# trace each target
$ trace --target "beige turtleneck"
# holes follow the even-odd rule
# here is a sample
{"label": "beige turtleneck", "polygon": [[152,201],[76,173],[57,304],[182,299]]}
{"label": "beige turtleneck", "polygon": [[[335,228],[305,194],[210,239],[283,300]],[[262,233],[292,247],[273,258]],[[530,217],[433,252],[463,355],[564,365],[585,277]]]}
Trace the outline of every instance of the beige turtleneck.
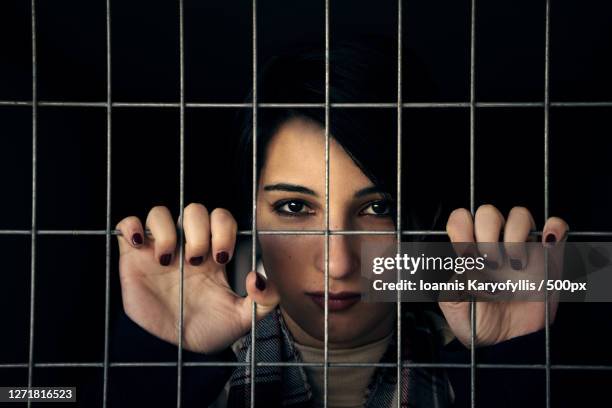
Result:
{"label": "beige turtleneck", "polygon": [[[377,367],[330,367],[328,373],[328,406],[335,408],[363,408],[367,388]],[[393,316],[389,319],[383,319],[379,328],[375,330],[379,337],[371,336],[372,340],[364,344],[354,345],[355,341],[348,341],[343,344],[329,344],[328,353],[328,361],[334,363],[379,363],[392,338],[393,332]],[[323,342],[313,337],[298,325],[285,310],[281,308],[284,323],[291,334],[294,346],[300,354],[303,362],[310,363],[324,363],[324,346]],[[303,366],[313,395],[312,403],[315,408],[323,407],[324,395],[324,372],[323,367],[315,367]]]}
{"label": "beige turtleneck", "polygon": [[[363,408],[365,401],[365,394],[376,367],[330,367],[328,374],[328,407]],[[379,363],[391,340],[392,332],[385,337],[375,342],[354,348],[346,349],[328,349],[328,362],[351,363]],[[324,391],[324,374],[323,367],[304,366],[313,395],[313,407],[323,407]],[[294,342],[295,347],[299,351],[304,362],[324,362],[324,349],[307,346]]]}

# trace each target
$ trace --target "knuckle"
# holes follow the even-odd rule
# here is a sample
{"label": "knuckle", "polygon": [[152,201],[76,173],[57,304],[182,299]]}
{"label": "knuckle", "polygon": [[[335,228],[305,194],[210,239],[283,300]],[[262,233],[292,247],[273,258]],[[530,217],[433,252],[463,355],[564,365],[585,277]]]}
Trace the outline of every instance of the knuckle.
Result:
{"label": "knuckle", "polygon": [[569,226],[565,220],[561,218],[557,217],[550,217],[547,221],[553,225],[557,225],[561,226],[561,227],[569,230]]}
{"label": "knuckle", "polygon": [[529,210],[526,207],[522,206],[515,206],[510,210],[509,215],[509,217],[515,218],[524,218],[529,219],[531,218],[531,214]]}
{"label": "knuckle", "polygon": [[447,219],[446,231],[452,241],[460,239],[466,229],[472,221],[471,214],[468,210],[463,208],[460,208],[453,211],[450,215],[448,221]]}
{"label": "knuckle", "polygon": [[116,224],[115,229],[126,232],[131,231],[138,230],[141,228],[140,225],[140,221],[138,217],[134,216],[129,216],[124,218]]}
{"label": "knuckle", "polygon": [[226,209],[222,208],[216,208],[211,212],[211,217],[214,217],[217,221],[228,225],[232,227],[236,227],[237,224],[235,219],[231,213],[231,212]]}
{"label": "knuckle", "polygon": [[186,246],[188,250],[191,254],[202,255],[208,250],[208,243],[203,241],[199,241],[201,242],[187,242]]}
{"label": "knuckle", "polygon": [[476,215],[481,214],[488,214],[498,212],[497,208],[494,205],[490,204],[483,204],[479,206],[476,211]]}
{"label": "knuckle", "polygon": [[207,209],[203,204],[199,203],[192,202],[185,207],[184,212],[187,217],[188,213],[190,215],[193,213],[208,213]]}
{"label": "knuckle", "polygon": [[118,222],[115,227],[115,229],[120,230],[125,226],[127,218],[124,218]]}
{"label": "knuckle", "polygon": [[148,217],[157,217],[163,214],[169,214],[170,212],[166,206],[159,205],[152,207],[150,211]]}
{"label": "knuckle", "polygon": [[164,237],[158,238],[155,241],[155,246],[161,250],[174,250],[174,249],[176,245],[176,238],[174,237],[162,236]]}
{"label": "knuckle", "polygon": [[156,205],[151,208],[150,212],[153,212],[168,211],[167,207],[162,205]]}
{"label": "knuckle", "polygon": [[204,234],[191,234],[188,236],[186,236],[186,244],[191,251],[202,251],[207,249],[210,241],[208,232]]}
{"label": "knuckle", "polygon": [[438,302],[440,309],[450,312],[453,312],[461,309],[465,307],[465,306],[464,302],[456,301],[442,301]]}
{"label": "knuckle", "polygon": [[487,218],[492,217],[497,218],[498,221],[502,223],[504,222],[504,218],[500,211],[494,205],[490,204],[484,204],[480,205],[476,211],[475,216],[476,219],[480,219],[484,217]]}
{"label": "knuckle", "polygon": [[138,217],[134,216],[129,216],[124,219],[125,223],[125,224],[128,228],[132,228],[136,229],[140,227],[140,221]]}
{"label": "knuckle", "polygon": [[457,208],[451,212],[447,221],[447,231],[449,228],[453,229],[463,224],[463,220],[472,216],[467,209],[463,208]]}
{"label": "knuckle", "polygon": [[233,218],[233,217],[230,211],[226,209],[221,207],[216,207],[212,212],[212,214],[215,214],[215,216],[222,217]]}

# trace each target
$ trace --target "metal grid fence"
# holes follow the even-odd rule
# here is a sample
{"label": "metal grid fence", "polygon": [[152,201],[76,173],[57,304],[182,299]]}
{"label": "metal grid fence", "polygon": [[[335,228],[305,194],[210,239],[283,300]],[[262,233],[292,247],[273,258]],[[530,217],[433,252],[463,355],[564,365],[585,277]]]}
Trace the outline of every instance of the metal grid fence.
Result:
{"label": "metal grid fence", "polygon": [[[475,89],[476,0],[471,0],[470,29],[470,47],[469,102],[403,103],[402,95],[402,0],[397,1],[398,24],[397,29],[397,101],[388,103],[330,103],[329,50],[330,0],[325,0],[325,103],[257,103],[257,0],[252,0],[252,101],[248,103],[188,103],[185,99],[184,48],[184,13],[183,0],[176,0],[179,11],[179,101],[174,103],[137,102],[133,103],[113,101],[111,85],[111,0],[106,0],[106,102],[39,101],[37,95],[37,25],[36,0],[31,0],[31,31],[32,101],[0,100],[0,106],[27,106],[32,108],[32,169],[31,226],[30,230],[0,229],[0,235],[31,235],[29,347],[27,363],[0,364],[0,368],[28,368],[28,388],[33,385],[33,368],[81,367],[103,368],[103,408],[107,406],[109,367],[177,367],[177,408],[181,407],[182,367],[239,366],[249,364],[254,378],[256,366],[322,366],[324,370],[324,405],[327,406],[329,367],[395,367],[397,371],[398,408],[401,404],[401,369],[407,367],[470,368],[470,400],[472,408],[476,406],[476,369],[527,369],[546,370],[546,408],[550,407],[550,370],[612,370],[612,366],[551,364],[548,302],[546,302],[545,364],[489,364],[477,363],[474,345],[476,330],[476,303],[471,301],[470,313],[471,327],[471,358],[469,364],[407,363],[401,361],[401,305],[398,293],[397,310],[397,363],[330,363],[328,359],[329,236],[334,235],[371,234],[396,235],[399,246],[402,236],[446,235],[446,231],[432,230],[401,230],[402,108],[448,108],[469,109],[470,145],[470,212],[475,212],[475,108],[544,107],[543,143],[544,147],[544,220],[549,217],[549,107],[612,107],[612,102],[551,102],[549,94],[550,48],[550,0],[546,0],[544,70],[544,93],[542,102],[477,102]],[[252,221],[251,229],[238,231],[239,235],[251,236],[251,268],[256,269],[256,234],[294,235],[309,234],[325,236],[324,257],[325,306],[324,313],[324,363],[257,362],[252,352],[250,362],[184,362],[182,354],[184,253],[182,225],[179,229],[180,275],[179,309],[180,313],[177,362],[110,362],[109,357],[109,325],[111,254],[111,237],[121,233],[111,228],[112,110],[131,107],[148,108],[179,108],[180,167],[179,178],[179,204],[181,219],[184,206],[184,180],[185,108],[243,108],[253,110]],[[48,363],[34,362],[35,287],[36,245],[38,235],[104,235],[106,239],[104,355],[103,362],[84,363],[72,362]],[[38,106],[75,107],[94,107],[106,110],[106,228],[102,230],[42,230],[37,228],[37,110]],[[318,231],[304,231],[258,230],[256,220],[257,148],[257,113],[259,108],[277,108],[282,107],[305,108],[325,108],[325,229]],[[395,231],[329,231],[329,116],[331,108],[393,108],[397,110],[397,224],[400,228]],[[612,231],[570,231],[569,236],[596,237],[612,237]],[[253,304],[251,339],[255,348],[255,328],[256,304]],[[255,382],[251,380],[251,407],[255,406]]]}

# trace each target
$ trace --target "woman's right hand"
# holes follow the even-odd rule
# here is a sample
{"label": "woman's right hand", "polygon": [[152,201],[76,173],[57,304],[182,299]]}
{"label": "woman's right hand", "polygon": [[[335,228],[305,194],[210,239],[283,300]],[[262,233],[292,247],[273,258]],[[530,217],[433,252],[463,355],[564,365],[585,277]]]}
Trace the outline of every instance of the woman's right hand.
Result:
{"label": "woman's right hand", "polygon": [[[246,279],[247,297],[238,296],[228,285],[225,266],[233,255],[237,230],[236,222],[229,211],[218,208],[209,213],[204,205],[192,203],[184,209],[183,227],[185,240],[184,282],[183,301],[184,308],[183,333],[183,348],[193,352],[212,353],[225,349],[251,329],[251,306],[254,300],[257,304],[257,319],[260,319],[275,308],[279,300],[278,293],[271,283],[251,270]],[[151,209],[147,217],[146,225],[152,236],[146,236],[141,221],[133,216],[123,219],[116,227],[121,233],[118,237],[120,252],[119,268],[123,303],[126,314],[145,330],[166,341],[178,345],[180,272],[177,239],[177,227],[168,209],[162,205]]]}

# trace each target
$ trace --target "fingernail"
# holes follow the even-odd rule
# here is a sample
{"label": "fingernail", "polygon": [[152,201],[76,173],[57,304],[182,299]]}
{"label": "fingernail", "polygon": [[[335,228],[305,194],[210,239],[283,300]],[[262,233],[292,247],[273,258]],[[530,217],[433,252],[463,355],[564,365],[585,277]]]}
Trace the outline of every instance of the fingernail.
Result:
{"label": "fingernail", "polygon": [[463,257],[470,258],[476,258],[477,256],[475,251],[473,250],[466,250],[468,251],[464,252]]}
{"label": "fingernail", "polygon": [[256,288],[260,291],[264,291],[266,288],[266,283],[264,278],[257,272],[256,273],[256,280],[255,284]]}
{"label": "fingernail", "polygon": [[216,261],[221,264],[224,264],[228,262],[229,258],[229,254],[225,251],[221,251],[216,254]]}
{"label": "fingernail", "polygon": [[143,238],[141,234],[139,233],[134,233],[132,237],[132,243],[137,246],[143,244]]}
{"label": "fingernail", "polygon": [[190,261],[189,261],[191,265],[196,266],[200,265],[203,261],[203,256],[197,256],[199,257],[194,257],[190,258]]}
{"label": "fingernail", "polygon": [[498,264],[497,262],[492,260],[487,259],[486,258],[484,262],[488,269],[497,269],[499,265]]}
{"label": "fingernail", "polygon": [[160,264],[163,266],[167,266],[170,264],[171,260],[171,254],[165,254],[160,257]]}
{"label": "fingernail", "polygon": [[556,236],[554,234],[550,233],[546,236],[545,241],[545,242],[550,243],[555,243],[556,241]]}
{"label": "fingernail", "polygon": [[520,259],[516,259],[510,258],[509,261],[512,269],[517,270],[521,270],[522,268],[522,263]]}
{"label": "fingernail", "polygon": [[494,284],[492,285],[487,285],[487,290],[486,288],[485,292],[491,295],[495,295],[496,293],[494,289],[491,288],[493,288],[496,282],[491,280],[485,280],[484,282],[488,284]]}

